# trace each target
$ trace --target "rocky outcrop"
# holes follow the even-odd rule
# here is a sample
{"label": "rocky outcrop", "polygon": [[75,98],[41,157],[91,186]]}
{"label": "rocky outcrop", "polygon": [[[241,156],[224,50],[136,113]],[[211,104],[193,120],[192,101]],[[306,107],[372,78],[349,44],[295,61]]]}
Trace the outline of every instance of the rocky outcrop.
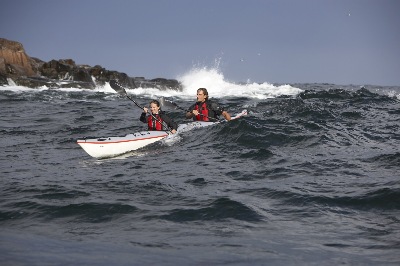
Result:
{"label": "rocky outcrop", "polygon": [[30,76],[35,74],[30,63],[30,57],[26,54],[22,44],[14,41],[10,41],[6,39],[0,38],[0,74],[7,74],[14,77],[19,76]]}
{"label": "rocky outcrop", "polygon": [[117,79],[123,86],[130,88],[136,88],[136,86],[132,80],[127,74],[115,71],[110,71],[97,65],[98,66],[93,67],[86,65],[77,65],[74,60],[68,59],[52,60],[48,62],[44,62],[38,59],[33,59],[33,64],[40,74],[40,77],[21,77],[16,80],[17,84],[30,87],[37,87],[45,85],[54,88],[58,87],[65,88],[71,87],[78,88],[92,89],[99,85],[103,85],[111,79]]}
{"label": "rocky outcrop", "polygon": [[73,59],[62,59],[45,62],[37,58],[29,57],[20,43],[0,38],[0,85],[8,85],[8,78],[12,79],[17,85],[35,88],[46,86],[50,88],[77,88],[92,89],[99,85],[103,85],[113,79],[117,79],[122,86],[129,88],[134,88],[139,87],[146,88],[150,87],[162,89],[172,89],[181,90],[181,85],[177,80],[160,78],[156,79],[148,80],[142,77],[134,78],[130,77],[126,74],[121,72],[108,70],[99,65],[93,67],[88,65],[77,65]]}
{"label": "rocky outcrop", "polygon": [[7,76],[3,74],[0,73],[0,86],[4,85],[8,85]]}
{"label": "rocky outcrop", "polygon": [[174,79],[170,79],[158,78],[149,80],[144,78],[145,77],[136,77],[134,78],[133,78],[135,83],[138,87],[145,88],[156,88],[162,90],[169,90],[169,89],[182,91],[182,86],[178,81]]}

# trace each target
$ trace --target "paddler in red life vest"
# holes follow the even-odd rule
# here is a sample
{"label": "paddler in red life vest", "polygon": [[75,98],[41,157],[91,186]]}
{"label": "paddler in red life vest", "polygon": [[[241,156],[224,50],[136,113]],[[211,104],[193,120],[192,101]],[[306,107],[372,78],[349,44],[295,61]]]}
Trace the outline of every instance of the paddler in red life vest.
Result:
{"label": "paddler in red life vest", "polygon": [[186,118],[188,119],[192,118],[196,121],[205,121],[214,122],[219,120],[219,116],[222,115],[227,121],[231,120],[231,115],[216,103],[208,99],[208,92],[206,88],[199,88],[197,91],[197,102],[188,109],[186,113]]}
{"label": "paddler in red life vest", "polygon": [[140,121],[141,121],[148,124],[148,130],[153,131],[151,130],[164,131],[169,131],[174,134],[176,133],[177,128],[177,124],[162,111],[161,111],[160,107],[160,103],[156,100],[152,100],[150,103],[150,107],[151,115],[146,116],[148,112],[148,108],[146,107],[143,108],[143,112],[140,117]]}

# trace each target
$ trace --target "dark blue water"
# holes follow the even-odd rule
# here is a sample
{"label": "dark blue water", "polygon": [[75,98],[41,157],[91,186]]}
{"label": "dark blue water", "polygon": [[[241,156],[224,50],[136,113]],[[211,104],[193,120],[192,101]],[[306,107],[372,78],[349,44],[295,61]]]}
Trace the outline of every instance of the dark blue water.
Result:
{"label": "dark blue water", "polygon": [[[142,130],[146,126],[139,121],[140,111],[128,100],[118,95],[101,92],[42,90],[0,90],[0,167],[0,265],[298,265],[400,265],[400,87],[340,86],[329,84],[295,84],[303,91],[297,95],[260,99],[233,96],[219,99],[232,114],[248,108],[249,116],[231,122],[185,133],[172,143],[159,142],[135,152],[112,159],[98,160],[91,158],[75,142],[82,137],[118,136]],[[169,114],[178,122],[184,122],[183,112],[170,109]],[[172,98],[179,106],[188,107],[193,101]],[[146,105],[151,98],[139,95],[135,97],[139,104]]]}

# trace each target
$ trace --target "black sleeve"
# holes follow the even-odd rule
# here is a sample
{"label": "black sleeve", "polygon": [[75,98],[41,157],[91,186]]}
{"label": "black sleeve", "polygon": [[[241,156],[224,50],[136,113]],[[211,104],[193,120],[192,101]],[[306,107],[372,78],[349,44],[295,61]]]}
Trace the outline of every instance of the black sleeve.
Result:
{"label": "black sleeve", "polygon": [[147,123],[146,114],[147,113],[142,112],[141,116],[140,117],[140,121],[144,123]]}
{"label": "black sleeve", "polygon": [[173,121],[170,117],[165,114],[162,114],[160,115],[162,120],[167,124],[169,128],[176,130],[177,130],[177,126],[178,126],[176,122]]}
{"label": "black sleeve", "polygon": [[217,115],[221,115],[223,111],[225,111],[223,107],[219,106],[216,102],[210,102],[211,111],[212,109]]}
{"label": "black sleeve", "polygon": [[195,120],[195,117],[192,113],[193,109],[194,111],[195,105],[194,103],[193,105],[192,105],[186,110],[185,117],[187,119],[191,119]]}
{"label": "black sleeve", "polygon": [[191,105],[186,111],[187,112],[192,112],[194,110],[195,106],[195,104]]}

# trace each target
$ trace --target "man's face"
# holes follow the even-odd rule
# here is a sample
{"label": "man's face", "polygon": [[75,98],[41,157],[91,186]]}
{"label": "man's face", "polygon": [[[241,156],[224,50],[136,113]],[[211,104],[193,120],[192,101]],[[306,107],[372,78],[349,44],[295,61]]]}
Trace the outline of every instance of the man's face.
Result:
{"label": "man's face", "polygon": [[198,90],[197,93],[197,101],[202,102],[206,100],[206,96],[205,96],[203,91],[202,90]]}

